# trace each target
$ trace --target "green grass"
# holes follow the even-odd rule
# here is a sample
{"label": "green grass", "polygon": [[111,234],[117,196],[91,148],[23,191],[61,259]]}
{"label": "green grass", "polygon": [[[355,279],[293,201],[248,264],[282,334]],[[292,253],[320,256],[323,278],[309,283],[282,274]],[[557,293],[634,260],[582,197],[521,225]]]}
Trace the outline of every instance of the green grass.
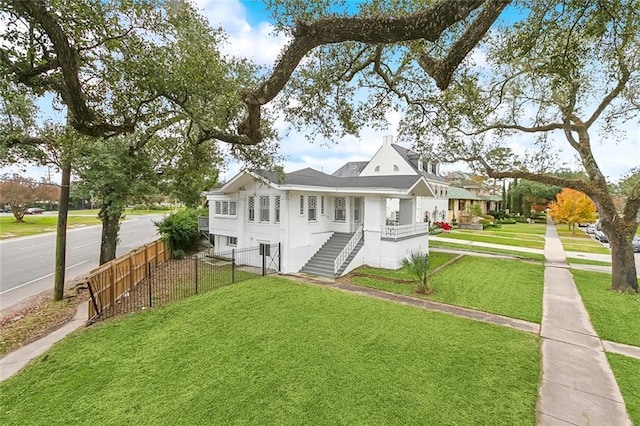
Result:
{"label": "green grass", "polygon": [[537,236],[523,236],[523,234],[513,234],[513,236],[506,237],[491,235],[483,235],[476,233],[481,231],[470,232],[457,231],[444,234],[439,234],[438,237],[445,238],[453,240],[457,239],[461,240],[500,244],[510,246],[524,247],[538,249],[544,249],[544,240]]}
{"label": "green grass", "polygon": [[502,249],[479,246],[471,246],[467,244],[454,242],[437,241],[429,240],[429,246],[433,248],[445,248],[479,253],[502,254],[514,256],[525,259],[536,261],[544,261],[545,259],[544,254],[531,253]]}
{"label": "green grass", "polygon": [[[352,281],[356,284],[396,293],[409,295],[512,317],[539,323],[542,315],[543,266],[513,260],[479,258],[471,256],[466,256],[441,270],[430,278],[435,292],[429,295],[415,294],[413,285],[390,282],[382,274],[380,279],[361,277],[354,277]],[[401,278],[390,273],[386,277]]]}
{"label": "green grass", "polygon": [[[405,280],[416,280],[416,276],[409,271],[405,266],[397,270],[393,270],[364,266],[359,268],[355,271],[360,273]],[[430,252],[429,257],[428,270],[433,271],[456,257],[456,254],[434,252]]]}
{"label": "green grass", "polygon": [[635,320],[640,312],[640,294],[622,294],[610,290],[611,284],[611,274],[586,271],[572,270],[573,277],[589,315],[595,329],[601,339],[640,346],[640,330]]}
{"label": "green grass", "polygon": [[535,424],[535,407],[539,374],[539,337],[509,329],[318,287],[296,284],[278,277],[250,280],[161,308],[135,315],[70,336],[14,378],[0,385],[0,421],[3,425],[96,424],[448,424]]}
{"label": "green grass", "polygon": [[627,410],[634,424],[639,425],[640,423],[640,391],[640,360],[613,353],[607,353],[607,357],[619,386],[626,404]]}
{"label": "green grass", "polygon": [[587,259],[583,258],[572,258],[568,257],[567,259],[567,263],[591,265],[602,266],[611,266],[611,262],[600,261]]}
{"label": "green grass", "polygon": [[536,224],[518,223],[516,224],[501,224],[501,228],[492,228],[485,230],[476,232],[488,233],[497,234],[495,235],[512,233],[521,234],[532,234],[544,236],[546,232],[546,224]]}
{"label": "green grass", "polygon": [[[32,235],[47,232],[55,232],[57,223],[57,215],[26,215],[23,222],[16,222],[14,216],[4,216],[0,217],[0,239],[4,239]],[[68,220],[68,226],[73,227],[95,225],[101,223],[98,217],[80,216],[69,215]]]}
{"label": "green grass", "polygon": [[602,245],[602,244],[590,238],[577,240],[579,239],[564,237],[560,237],[561,242],[565,251],[582,252],[588,253],[605,254],[610,254],[610,250]]}

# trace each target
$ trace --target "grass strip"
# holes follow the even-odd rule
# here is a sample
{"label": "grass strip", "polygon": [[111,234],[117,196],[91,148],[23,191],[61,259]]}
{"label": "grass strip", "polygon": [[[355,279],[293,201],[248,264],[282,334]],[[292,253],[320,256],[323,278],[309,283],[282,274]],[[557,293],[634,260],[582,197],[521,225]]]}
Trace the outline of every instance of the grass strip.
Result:
{"label": "grass strip", "polygon": [[603,261],[593,260],[582,258],[576,258],[568,257],[567,259],[567,263],[591,265],[602,266],[611,266],[611,262],[607,262]]}
{"label": "grass strip", "polygon": [[493,424],[497,418],[506,424],[534,424],[539,368],[538,337],[508,329],[319,287],[296,284],[278,277],[267,277],[230,286],[159,309],[137,314],[72,335],[22,372],[0,386],[1,423],[5,425],[72,424],[209,424],[213,422],[264,424]]}
{"label": "grass strip", "polygon": [[[14,216],[4,216],[0,217],[0,239],[4,239],[38,234],[48,232],[55,232],[57,223],[57,215],[24,216],[24,222],[16,222]],[[69,216],[68,221],[69,228],[84,226],[96,225],[101,223],[97,217],[79,216]]]}
{"label": "grass strip", "polygon": [[640,392],[640,360],[613,353],[606,353],[607,357],[617,381],[626,404],[627,410],[633,423],[637,425],[640,424]]}
{"label": "grass strip", "polygon": [[572,269],[571,272],[595,330],[601,339],[633,345],[640,346],[640,328],[629,324],[630,318],[637,318],[640,311],[640,294],[634,293],[619,293],[611,290],[611,274]]}
{"label": "grass strip", "polygon": [[429,240],[429,246],[432,248],[445,248],[458,250],[472,252],[494,254],[502,254],[514,256],[519,258],[543,262],[545,258],[543,254],[531,253],[502,249],[479,246],[472,246],[462,243],[438,241]]}
{"label": "grass strip", "polygon": [[544,249],[544,240],[538,239],[532,240],[524,238],[521,236],[508,238],[488,235],[481,235],[469,233],[455,232],[451,232],[446,234],[439,234],[438,238],[445,238],[453,240],[460,240],[480,242],[497,244],[538,249]]}

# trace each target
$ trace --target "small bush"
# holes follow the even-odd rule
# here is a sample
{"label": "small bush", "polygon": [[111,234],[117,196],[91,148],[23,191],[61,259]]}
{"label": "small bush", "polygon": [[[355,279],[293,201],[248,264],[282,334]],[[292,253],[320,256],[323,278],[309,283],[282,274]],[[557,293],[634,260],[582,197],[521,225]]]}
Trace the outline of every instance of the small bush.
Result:
{"label": "small bush", "polygon": [[495,224],[515,224],[518,222],[514,219],[506,218],[502,219],[500,219],[496,220]]}
{"label": "small bush", "polygon": [[175,249],[172,254],[174,259],[183,259],[185,256],[185,251],[182,249]]}
{"label": "small bush", "polygon": [[172,252],[180,249],[184,250],[193,247],[199,240],[201,236],[198,227],[198,211],[193,209],[185,209],[174,212],[157,222],[154,222],[159,232],[165,240],[169,242]]}

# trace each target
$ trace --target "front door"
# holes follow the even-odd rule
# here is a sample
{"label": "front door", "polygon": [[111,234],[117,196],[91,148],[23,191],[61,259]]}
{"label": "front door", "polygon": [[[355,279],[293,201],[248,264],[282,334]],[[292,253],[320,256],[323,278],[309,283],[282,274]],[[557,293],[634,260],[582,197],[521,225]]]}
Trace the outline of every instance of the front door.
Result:
{"label": "front door", "polygon": [[362,197],[353,197],[352,202],[353,202],[352,215],[352,226],[351,232],[355,232],[362,223],[363,219],[363,201]]}

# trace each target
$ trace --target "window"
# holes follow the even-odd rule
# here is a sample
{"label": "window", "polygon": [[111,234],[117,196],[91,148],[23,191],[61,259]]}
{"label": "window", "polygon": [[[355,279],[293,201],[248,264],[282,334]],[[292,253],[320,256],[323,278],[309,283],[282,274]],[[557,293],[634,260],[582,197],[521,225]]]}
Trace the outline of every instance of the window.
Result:
{"label": "window", "polygon": [[251,195],[248,199],[248,220],[251,222],[255,221],[255,197]]}
{"label": "window", "polygon": [[237,212],[236,213],[237,201],[215,201],[215,214],[221,216],[235,216]]}
{"label": "window", "polygon": [[275,223],[279,223],[280,221],[280,208],[281,196],[277,195],[279,196],[275,196],[275,200],[274,205],[275,203],[275,210],[274,215]]}
{"label": "window", "polygon": [[399,167],[396,165],[393,166],[393,171],[395,172],[399,171]]}
{"label": "window", "polygon": [[263,222],[268,222],[270,219],[270,197],[268,196],[260,196],[259,199],[260,217],[260,221]]}
{"label": "window", "polygon": [[300,197],[299,213],[300,215],[304,215],[304,197],[302,194]]}
{"label": "window", "polygon": [[353,209],[354,221],[358,223],[361,219],[361,213],[360,215],[361,209],[361,198],[354,198],[354,204]]}
{"label": "window", "polygon": [[346,198],[342,197],[336,197],[334,200],[334,217],[335,221],[345,221],[346,217]]}
{"label": "window", "polygon": [[260,243],[259,246],[259,254],[262,256],[270,256],[270,244],[266,243]]}
{"label": "window", "polygon": [[308,196],[308,221],[316,221],[317,219],[317,197],[315,196]]}
{"label": "window", "polygon": [[465,208],[465,201],[463,200],[459,200],[458,203],[458,210],[464,210]]}
{"label": "window", "polygon": [[323,196],[321,196],[320,201],[321,201],[320,206],[321,214],[324,215],[325,213],[325,197]]}
{"label": "window", "polygon": [[374,171],[376,172],[380,172],[380,166],[378,166],[380,165],[376,166]]}
{"label": "window", "polygon": [[232,246],[236,246],[237,244],[237,237],[233,237],[229,236],[227,238],[227,245]]}

